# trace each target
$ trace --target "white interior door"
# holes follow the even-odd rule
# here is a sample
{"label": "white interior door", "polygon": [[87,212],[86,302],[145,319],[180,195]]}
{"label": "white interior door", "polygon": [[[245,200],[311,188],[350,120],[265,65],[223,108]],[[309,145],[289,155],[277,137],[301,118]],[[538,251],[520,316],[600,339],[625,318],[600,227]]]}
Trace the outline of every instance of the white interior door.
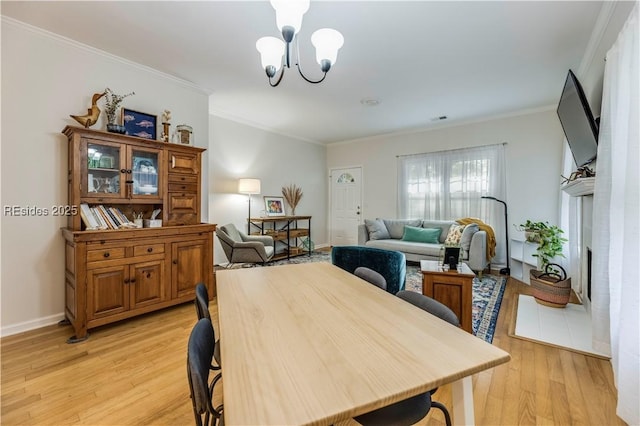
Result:
{"label": "white interior door", "polygon": [[331,192],[331,246],[353,245],[357,245],[357,228],[362,220],[361,210],[362,200],[362,170],[358,167],[352,168],[332,169],[330,173],[331,184],[330,188]]}

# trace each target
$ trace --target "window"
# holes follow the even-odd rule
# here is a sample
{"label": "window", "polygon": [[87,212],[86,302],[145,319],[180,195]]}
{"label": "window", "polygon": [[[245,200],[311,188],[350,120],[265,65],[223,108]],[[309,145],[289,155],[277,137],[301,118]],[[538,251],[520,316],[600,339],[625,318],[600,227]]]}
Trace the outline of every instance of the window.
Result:
{"label": "window", "polygon": [[[486,146],[398,157],[398,209],[399,217],[420,219],[447,220],[469,217],[479,218],[493,227],[498,241],[505,241],[505,236],[502,205],[480,199],[484,195],[494,196],[499,199],[505,199],[504,153],[504,144]],[[506,260],[506,255],[498,247],[495,261]]]}

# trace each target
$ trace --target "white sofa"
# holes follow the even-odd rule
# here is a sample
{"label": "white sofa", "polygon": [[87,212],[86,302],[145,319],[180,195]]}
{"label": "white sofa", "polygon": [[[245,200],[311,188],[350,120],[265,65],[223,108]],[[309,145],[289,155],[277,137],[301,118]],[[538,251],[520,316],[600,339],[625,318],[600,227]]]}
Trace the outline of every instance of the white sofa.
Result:
{"label": "white sofa", "polygon": [[[358,226],[358,244],[365,246],[391,250],[396,250],[404,253],[408,261],[433,260],[438,260],[450,228],[454,224],[458,224],[454,221],[444,221],[412,219],[380,219],[370,220],[366,219],[364,224]],[[487,259],[487,233],[479,228],[477,224],[472,224],[465,227],[460,241],[461,253],[461,260],[476,272],[484,271],[491,259]],[[402,240],[406,226],[424,228],[437,228],[441,230],[437,244]]]}

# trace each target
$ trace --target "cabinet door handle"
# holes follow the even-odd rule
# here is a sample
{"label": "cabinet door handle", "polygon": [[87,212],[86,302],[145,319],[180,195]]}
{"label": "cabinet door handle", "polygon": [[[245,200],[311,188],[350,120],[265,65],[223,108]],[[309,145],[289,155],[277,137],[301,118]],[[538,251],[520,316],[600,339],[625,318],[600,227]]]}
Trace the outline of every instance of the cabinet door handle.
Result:
{"label": "cabinet door handle", "polygon": [[127,170],[123,168],[124,169],[120,169],[120,172],[123,173],[127,173]]}
{"label": "cabinet door handle", "polygon": [[102,255],[106,258],[108,258],[110,255],[110,253],[108,252],[106,252]]}
{"label": "cabinet door handle", "polygon": [[147,273],[146,277],[148,280],[151,276],[151,274],[149,273]]}
{"label": "cabinet door handle", "polygon": [[131,285],[132,284],[136,282],[136,279],[134,278],[130,280]]}
{"label": "cabinet door handle", "polygon": [[173,263],[175,265],[177,265],[178,261],[177,263],[177,260],[173,260],[172,264]]}
{"label": "cabinet door handle", "polygon": [[125,279],[124,282],[125,284],[129,284],[130,282],[130,280],[129,279]]}
{"label": "cabinet door handle", "polygon": [[153,250],[152,246],[151,248],[150,246],[147,250],[148,253],[151,253]]}

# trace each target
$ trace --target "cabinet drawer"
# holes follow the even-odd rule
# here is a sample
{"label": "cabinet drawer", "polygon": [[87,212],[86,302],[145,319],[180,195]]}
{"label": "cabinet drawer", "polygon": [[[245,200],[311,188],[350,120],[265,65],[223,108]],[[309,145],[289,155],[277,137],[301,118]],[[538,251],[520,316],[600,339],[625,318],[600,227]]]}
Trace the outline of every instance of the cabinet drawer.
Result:
{"label": "cabinet drawer", "polygon": [[198,200],[197,193],[181,192],[168,192],[169,209],[169,213],[184,213],[197,214],[198,208]]}
{"label": "cabinet drawer", "polygon": [[200,156],[195,154],[190,153],[186,153],[174,151],[170,151],[168,156],[169,158],[169,171],[172,173],[176,173],[191,174],[195,175],[199,173],[200,169]]}
{"label": "cabinet drawer", "polygon": [[169,192],[178,192],[182,191],[189,192],[197,192],[197,183],[188,183],[184,182],[186,183],[169,183]]}
{"label": "cabinet drawer", "polygon": [[125,257],[125,247],[115,247],[111,248],[106,248],[94,250],[87,250],[87,262],[93,262],[106,260],[121,259]]}
{"label": "cabinet drawer", "polygon": [[194,225],[199,223],[199,220],[197,214],[187,213],[182,214],[178,213],[170,213],[168,218],[167,225],[168,226]]}
{"label": "cabinet drawer", "polygon": [[297,228],[299,229],[291,229],[290,232],[290,237],[298,237],[305,236],[309,235],[309,230],[307,229]]}
{"label": "cabinet drawer", "polygon": [[169,173],[168,176],[168,180],[170,184],[174,183],[193,184],[197,185],[198,181],[198,175],[180,174]]}
{"label": "cabinet drawer", "polygon": [[155,254],[159,254],[164,253],[164,244],[146,244],[142,245],[138,245],[134,246],[133,256],[141,256]]}

